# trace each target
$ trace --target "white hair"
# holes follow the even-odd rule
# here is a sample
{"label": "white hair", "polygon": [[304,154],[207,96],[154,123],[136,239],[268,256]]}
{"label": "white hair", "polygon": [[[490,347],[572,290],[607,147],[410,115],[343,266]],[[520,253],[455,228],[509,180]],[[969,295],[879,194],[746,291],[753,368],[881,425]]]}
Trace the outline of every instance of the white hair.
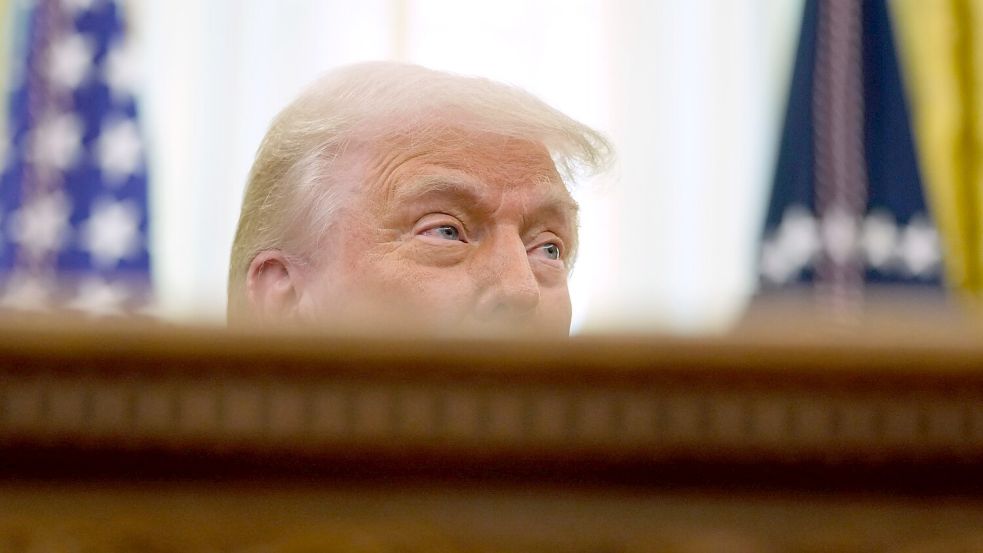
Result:
{"label": "white hair", "polygon": [[524,90],[485,79],[449,74],[410,64],[390,62],[366,62],[331,71],[310,85],[300,96],[277,115],[258,150],[248,181],[236,235],[232,246],[228,295],[230,320],[247,312],[245,285],[249,265],[259,252],[274,249],[301,263],[326,230],[333,208],[339,205],[341,186],[331,186],[331,164],[353,140],[377,142],[400,132],[411,133],[415,141],[437,136],[444,124],[438,115],[452,115],[455,126],[464,126],[468,131],[485,132],[540,144],[549,152],[561,176],[569,182],[584,174],[596,173],[606,168],[612,156],[612,148],[601,134],[557,111]]}

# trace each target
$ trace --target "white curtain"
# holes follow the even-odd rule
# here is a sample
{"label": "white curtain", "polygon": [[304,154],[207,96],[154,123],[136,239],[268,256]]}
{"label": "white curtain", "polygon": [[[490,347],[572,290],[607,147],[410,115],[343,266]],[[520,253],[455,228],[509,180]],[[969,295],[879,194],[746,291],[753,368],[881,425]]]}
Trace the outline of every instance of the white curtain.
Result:
{"label": "white curtain", "polygon": [[397,59],[462,73],[482,75],[522,86],[567,113],[609,134],[618,149],[619,165],[610,175],[578,186],[576,195],[582,204],[582,251],[572,282],[576,329],[587,331],[631,329],[693,331],[721,328],[737,315],[754,286],[753,256],[770,175],[801,2],[786,0],[693,1],[685,0],[359,0],[167,0],[130,0],[130,15],[144,62],[143,111],[152,159],[152,244],[162,314],[181,320],[222,320],[228,255],[245,179],[254,152],[272,116],[317,74],[339,65],[367,59]]}

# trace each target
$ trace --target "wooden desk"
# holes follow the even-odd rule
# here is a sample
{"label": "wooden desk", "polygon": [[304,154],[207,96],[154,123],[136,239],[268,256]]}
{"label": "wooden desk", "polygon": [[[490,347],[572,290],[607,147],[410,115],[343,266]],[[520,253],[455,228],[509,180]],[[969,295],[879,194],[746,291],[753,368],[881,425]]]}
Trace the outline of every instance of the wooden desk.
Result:
{"label": "wooden desk", "polygon": [[905,328],[904,332],[783,329],[712,339],[601,337],[552,342],[374,340],[305,335],[266,334],[119,325],[55,327],[8,325],[0,335],[0,551],[983,551],[983,343],[975,331]]}

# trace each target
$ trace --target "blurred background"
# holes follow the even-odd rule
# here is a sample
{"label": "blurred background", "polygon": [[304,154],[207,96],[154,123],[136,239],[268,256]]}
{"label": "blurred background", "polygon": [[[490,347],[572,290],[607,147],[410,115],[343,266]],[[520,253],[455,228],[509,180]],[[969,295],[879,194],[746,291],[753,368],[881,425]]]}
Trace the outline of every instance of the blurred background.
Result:
{"label": "blurred background", "polygon": [[[575,332],[639,330],[692,333],[721,331],[738,321],[759,289],[826,284],[834,301],[849,301],[870,277],[904,285],[909,279],[947,295],[973,297],[979,254],[979,126],[980,6],[978,0],[867,2],[853,14],[816,13],[817,0],[684,1],[680,0],[278,0],[0,0],[0,80],[6,101],[0,115],[0,153],[4,162],[0,234],[3,238],[4,308],[34,309],[56,299],[75,309],[102,314],[133,307],[178,322],[223,322],[229,250],[251,159],[272,117],[318,74],[344,64],[377,58],[407,61],[443,70],[484,76],[518,85],[612,138],[619,160],[613,172],[575,186],[582,209],[582,250],[572,281]],[[70,292],[51,292],[49,270],[90,270],[94,276]],[[835,243],[850,243],[842,264]]]}

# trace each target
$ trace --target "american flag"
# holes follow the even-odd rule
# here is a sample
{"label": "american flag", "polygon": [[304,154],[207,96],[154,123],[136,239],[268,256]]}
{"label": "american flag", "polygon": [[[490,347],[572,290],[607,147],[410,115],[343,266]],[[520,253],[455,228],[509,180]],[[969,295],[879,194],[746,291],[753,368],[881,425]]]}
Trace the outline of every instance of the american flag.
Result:
{"label": "american flag", "polygon": [[114,0],[36,0],[26,9],[19,50],[15,50],[8,108],[8,124],[0,186],[0,310],[70,310],[101,315],[132,313],[150,304],[150,258],[148,250],[147,171],[143,142],[138,124],[135,96],[137,69],[127,37],[122,9]]}

